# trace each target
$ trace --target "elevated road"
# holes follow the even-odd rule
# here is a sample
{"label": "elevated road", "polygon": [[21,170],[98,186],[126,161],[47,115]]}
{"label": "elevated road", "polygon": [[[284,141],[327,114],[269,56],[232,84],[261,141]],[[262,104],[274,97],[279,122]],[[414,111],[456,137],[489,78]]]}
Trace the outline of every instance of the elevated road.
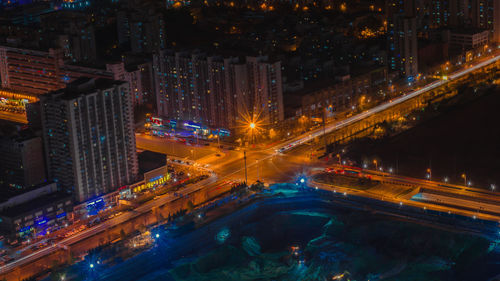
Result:
{"label": "elevated road", "polygon": [[[165,194],[157,199],[149,201],[133,210],[122,214],[95,226],[84,230],[64,239],[30,254],[19,258],[5,265],[0,267],[0,274],[6,273],[25,264],[32,262],[58,251],[62,249],[66,249],[73,244],[86,239],[106,230],[106,229],[114,227],[141,215],[150,212],[153,208],[165,205],[178,199],[179,197],[172,194]],[[214,176],[202,181],[188,186],[184,189],[178,192],[181,196],[186,196],[202,188],[209,186],[211,186],[217,182],[217,178]]]}
{"label": "elevated road", "polygon": [[[275,177],[275,173],[281,176],[292,176],[305,166],[304,158],[300,155],[291,155],[287,158],[277,157],[281,152],[285,152],[302,145],[325,133],[327,134],[360,121],[418,96],[426,92],[433,90],[470,73],[500,60],[500,53],[475,64],[469,67],[455,72],[447,77],[449,79],[435,81],[423,87],[344,120],[328,125],[324,128],[319,128],[292,139],[265,149],[247,152],[247,167],[252,169],[248,178],[259,179],[267,179]],[[91,228],[86,229],[54,244],[17,259],[5,265],[0,267],[0,275],[16,268],[39,259],[62,249],[66,249],[71,245],[146,213],[156,207],[168,204],[179,198],[171,194],[167,194],[144,204],[130,212],[126,212]],[[243,153],[239,151],[228,151],[226,157],[214,159],[210,164],[211,168],[218,173],[219,177],[213,176],[204,181],[188,186],[180,192],[184,196],[204,188],[209,188],[223,184],[223,180],[236,178],[241,179],[244,172],[243,163]],[[148,138],[140,138],[145,150],[150,145],[159,145],[154,151],[162,151],[168,144],[157,144],[156,140],[147,145]],[[380,199],[380,196],[367,193],[364,196]],[[417,205],[426,206],[422,202],[412,202]],[[207,155],[214,152],[207,148]],[[400,198],[393,198],[392,201],[398,201]],[[464,191],[468,195],[471,191]]]}
{"label": "elevated road", "polygon": [[[339,165],[333,165],[333,169],[338,172],[341,171],[346,175],[359,176],[368,176],[373,180],[380,182],[379,185],[366,189],[360,189],[331,185],[318,182],[313,179],[311,184],[326,189],[335,189],[340,192],[354,193],[361,196],[368,197],[379,200],[388,201],[410,205],[443,212],[450,212],[473,218],[478,218],[498,222],[500,222],[500,194],[497,192],[492,192],[487,190],[421,179],[405,177],[383,172]],[[324,173],[324,171],[314,172],[314,174]]]}
{"label": "elevated road", "polygon": [[391,108],[407,101],[427,92],[438,88],[473,72],[500,60],[500,53],[487,59],[477,63],[472,66],[459,70],[448,76],[446,80],[437,80],[421,88],[394,99],[374,107],[361,113],[333,124],[327,125],[324,129],[320,128],[297,137],[292,140],[278,146],[277,149],[278,152],[285,152],[312,140],[317,137],[327,134],[360,121],[366,118]]}

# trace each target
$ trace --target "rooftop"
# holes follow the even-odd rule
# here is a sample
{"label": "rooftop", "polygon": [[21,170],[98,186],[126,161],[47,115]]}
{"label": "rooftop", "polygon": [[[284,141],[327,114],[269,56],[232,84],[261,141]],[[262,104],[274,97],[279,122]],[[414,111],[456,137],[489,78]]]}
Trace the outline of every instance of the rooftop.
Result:
{"label": "rooftop", "polygon": [[459,29],[454,29],[450,30],[451,34],[461,34],[472,35],[481,33],[486,31],[488,30],[476,28],[461,28]]}
{"label": "rooftop", "polygon": [[161,167],[166,165],[166,155],[164,154],[154,152],[146,150],[138,154],[139,170],[139,174],[142,175],[145,173]]}
{"label": "rooftop", "polygon": [[53,98],[69,100],[85,95],[94,93],[98,90],[105,90],[111,88],[116,85],[120,85],[125,84],[125,82],[108,79],[100,78],[96,79],[94,78],[82,77],[68,84],[66,88],[51,92],[41,96],[42,99],[46,99]]}
{"label": "rooftop", "polygon": [[34,199],[13,207],[5,209],[0,212],[0,216],[9,217],[14,217],[22,215],[27,212],[35,210],[42,208],[47,205],[58,201],[72,198],[71,194],[63,192],[56,192],[43,195]]}

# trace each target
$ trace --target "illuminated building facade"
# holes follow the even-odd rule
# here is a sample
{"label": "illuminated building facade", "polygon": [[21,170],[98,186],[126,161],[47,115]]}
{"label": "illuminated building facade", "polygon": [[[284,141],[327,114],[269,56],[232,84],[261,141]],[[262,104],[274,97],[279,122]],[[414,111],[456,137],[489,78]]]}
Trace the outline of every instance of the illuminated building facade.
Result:
{"label": "illuminated building facade", "polygon": [[42,30],[44,31],[43,35],[44,39],[51,42],[56,47],[63,50],[64,55],[64,59],[73,63],[83,61],[88,62],[92,62],[96,60],[97,56],[95,34],[95,29],[93,23],[89,21],[88,17],[84,13],[73,11],[58,11],[53,13],[49,13],[41,16],[41,21],[40,25]]}
{"label": "illuminated building facade", "polygon": [[500,0],[429,0],[424,2],[423,8],[425,17],[428,17],[428,23],[430,28],[437,28],[446,27],[459,28],[464,26],[479,29],[490,30],[489,38],[497,43],[500,39]]}
{"label": "illuminated building facade", "polygon": [[59,75],[62,64],[63,53],[59,50],[49,49],[48,52],[14,48],[4,46],[0,46],[0,76],[2,88],[6,88],[27,93],[41,94],[62,88],[64,84]]}
{"label": "illuminated building facade", "polygon": [[389,69],[393,71],[397,71],[401,77],[405,77],[410,80],[418,74],[418,60],[417,56],[418,52],[417,45],[417,29],[416,8],[416,4],[415,0],[408,1],[396,0],[389,0],[387,3],[387,15],[388,23],[387,27],[388,49],[388,59]]}
{"label": "illuminated building facade", "polygon": [[104,70],[74,65],[65,64],[63,60],[64,54],[62,49],[51,49],[44,51],[17,48],[6,46],[0,46],[0,72],[1,88],[8,89],[27,94],[38,95],[64,88],[66,84],[71,82],[81,77],[104,78],[112,78],[113,74]]}
{"label": "illuminated building facade", "polygon": [[129,87],[126,83],[104,79],[82,79],[70,84],[67,88],[44,95],[40,97],[42,124],[49,177],[65,189],[72,191],[76,200],[83,201],[112,191],[135,180],[138,170],[133,123],[132,101],[128,93]]}
{"label": "illuminated building facade", "polygon": [[472,25],[477,28],[486,29],[491,32],[491,37],[492,41],[496,42],[500,42],[500,0],[471,0],[471,7]]}
{"label": "illuminated building facade", "polygon": [[264,120],[263,122],[272,126],[275,126],[284,119],[283,96],[281,66],[281,62],[268,62],[268,57],[247,57],[246,61],[249,69],[249,73],[250,81],[249,85],[253,93],[253,111],[260,113]]}
{"label": "illuminated building facade", "polygon": [[12,197],[0,204],[0,231],[7,234],[8,238],[13,239],[28,237],[35,235],[42,235],[53,230],[54,228],[63,226],[71,218],[73,209],[73,202],[70,194],[64,192],[58,191],[55,184],[53,183],[39,187],[35,189]]}
{"label": "illuminated building facade", "polygon": [[258,112],[266,124],[273,125],[284,119],[282,93],[281,66],[279,62],[269,63],[265,57],[247,57],[246,63],[240,63],[237,58],[208,57],[201,53],[177,52],[163,50],[155,54],[153,60],[153,70],[155,78],[155,88],[157,99],[158,114],[161,116],[181,120],[190,120],[214,127],[233,129],[238,123],[240,115]]}
{"label": "illuminated building facade", "polygon": [[158,11],[162,8],[154,5],[161,5],[156,3],[134,0],[130,0],[117,12],[116,16],[118,39],[120,45],[129,44],[132,52],[137,53],[151,53],[152,51],[166,46],[165,27],[164,15]]}
{"label": "illuminated building facade", "polygon": [[121,63],[106,64],[106,68],[108,72],[113,73],[114,80],[122,81],[126,81],[129,85],[130,90],[130,94],[132,97],[134,106],[140,105],[146,102],[150,102],[154,99],[153,90],[152,67],[151,62],[147,62],[131,65],[126,66],[122,61]]}

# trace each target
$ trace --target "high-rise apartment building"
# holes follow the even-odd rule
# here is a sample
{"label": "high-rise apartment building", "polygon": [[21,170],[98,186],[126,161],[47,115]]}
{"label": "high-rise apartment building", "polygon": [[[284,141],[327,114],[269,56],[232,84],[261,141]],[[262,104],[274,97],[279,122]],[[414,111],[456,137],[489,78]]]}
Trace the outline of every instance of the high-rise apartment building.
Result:
{"label": "high-rise apartment building", "polygon": [[466,26],[490,31],[490,38],[494,41],[498,41],[500,36],[500,0],[426,0],[422,2],[423,15],[428,18],[428,23],[430,28],[438,28],[445,27],[460,28]]}
{"label": "high-rise apartment building", "polygon": [[264,119],[264,123],[275,126],[284,119],[283,96],[282,84],[281,65],[279,61],[273,63],[269,62],[267,57],[247,57],[246,61],[249,68],[250,86],[253,91],[253,100],[254,112],[260,113]]}
{"label": "high-rise apartment building", "polygon": [[399,72],[400,76],[405,77],[410,79],[418,74],[418,60],[417,56],[418,52],[417,45],[417,29],[416,8],[416,4],[415,0],[408,1],[396,0],[389,0],[387,3],[387,11],[388,28],[387,32],[388,46],[388,62],[390,70]]}
{"label": "high-rise apartment building", "polygon": [[0,186],[12,188],[14,190],[18,190],[31,187],[46,181],[44,160],[43,153],[43,146],[41,138],[30,134],[25,135],[21,133],[11,136],[0,136]]}
{"label": "high-rise apartment building", "polygon": [[492,41],[498,43],[500,43],[500,0],[494,0],[493,7],[493,32]]}
{"label": "high-rise apartment building", "polygon": [[40,97],[41,111],[45,150],[49,177],[63,188],[72,191],[76,200],[83,201],[109,192],[134,181],[138,172],[138,166],[135,145],[135,137],[133,127],[133,114],[132,101],[128,92],[130,87],[124,82],[120,82],[104,79],[94,79],[82,78],[70,84],[66,88],[46,94]]}
{"label": "high-rise apartment building", "polygon": [[59,50],[49,49],[49,52],[41,51],[15,48],[4,46],[0,46],[0,73],[1,87],[10,89],[26,93],[40,94],[59,89],[65,85],[59,76],[60,68],[63,63],[63,53]]}
{"label": "high-rise apartment building", "polygon": [[64,88],[66,84],[80,77],[107,78],[112,78],[113,74],[105,71],[105,70],[79,66],[75,65],[65,64],[63,60],[64,55],[62,49],[49,49],[48,51],[34,50],[22,48],[16,48],[8,46],[0,46],[0,88],[8,89],[34,95],[38,95]]}
{"label": "high-rise apartment building", "polygon": [[500,40],[500,0],[470,0],[472,25],[477,28],[485,29],[490,30],[491,36],[492,41],[499,42]]}
{"label": "high-rise apartment building", "polygon": [[135,53],[150,53],[159,48],[163,48],[166,46],[165,27],[165,23],[163,14],[158,12],[161,7],[155,6],[160,4],[157,3],[147,2],[134,0],[133,1],[129,1],[116,13],[118,38],[120,44],[130,44],[131,51]]}
{"label": "high-rise apartment building", "polygon": [[97,59],[97,55],[94,24],[91,21],[84,13],[73,11],[58,11],[41,16],[41,21],[40,25],[45,40],[44,45],[52,47],[56,47],[63,50],[65,59],[74,63],[82,61],[88,62],[92,62]]}
{"label": "high-rise apartment building", "polygon": [[151,62],[146,62],[135,64],[130,65],[126,65],[122,62],[118,63],[106,64],[106,70],[114,74],[114,80],[122,81],[126,81],[129,85],[130,89],[130,94],[132,97],[134,106],[140,105],[146,102],[151,103],[155,97],[154,96],[152,73],[152,66]]}
{"label": "high-rise apartment building", "polygon": [[268,63],[266,57],[247,57],[246,62],[241,64],[237,58],[208,57],[198,52],[175,52],[167,50],[163,50],[154,55],[153,66],[158,112],[160,116],[185,120],[191,120],[215,127],[232,129],[236,127],[241,116],[256,113],[263,119],[264,124],[275,125],[284,118],[283,107],[281,68],[280,62]]}

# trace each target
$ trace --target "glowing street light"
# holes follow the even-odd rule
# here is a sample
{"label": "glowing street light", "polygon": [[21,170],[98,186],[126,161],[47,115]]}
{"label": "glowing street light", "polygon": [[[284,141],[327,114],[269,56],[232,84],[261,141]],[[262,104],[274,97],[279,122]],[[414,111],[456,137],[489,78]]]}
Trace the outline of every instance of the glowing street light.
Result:
{"label": "glowing street light", "polygon": [[92,262],[89,266],[91,269],[94,268],[94,264]]}
{"label": "glowing street light", "polygon": [[247,112],[249,111],[239,112],[240,118],[238,127],[240,128],[242,133],[246,136],[246,138],[252,141],[252,144],[255,140],[255,137],[260,134],[264,133],[264,127],[267,125],[261,117],[262,111],[257,109],[255,112]]}
{"label": "glowing street light", "polygon": [[491,184],[490,187],[493,192],[496,188],[495,184]]}
{"label": "glowing street light", "polygon": [[465,173],[464,172],[461,176],[464,180],[464,185],[467,186],[467,177]]}

